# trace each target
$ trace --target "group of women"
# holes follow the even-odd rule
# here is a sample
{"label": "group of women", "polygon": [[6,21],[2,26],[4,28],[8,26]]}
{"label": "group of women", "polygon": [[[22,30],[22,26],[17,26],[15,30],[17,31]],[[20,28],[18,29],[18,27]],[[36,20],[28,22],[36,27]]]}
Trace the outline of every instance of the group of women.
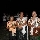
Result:
{"label": "group of women", "polygon": [[[36,11],[34,11],[32,12],[32,16],[28,21],[28,18],[26,17],[24,17],[24,13],[22,12],[20,12],[19,17],[19,19],[18,17],[16,21],[15,21],[13,16],[10,16],[10,19],[7,23],[7,27],[6,27],[9,31],[9,40],[27,40],[31,39],[29,40],[37,40],[35,35],[34,37],[33,34],[33,29],[38,27],[39,29],[40,27],[40,18],[37,17]],[[27,33],[27,26],[28,27],[28,35]],[[28,36],[28,39],[27,38],[27,34],[29,37],[30,34],[30,39]],[[35,33],[38,33],[37,29]]]}

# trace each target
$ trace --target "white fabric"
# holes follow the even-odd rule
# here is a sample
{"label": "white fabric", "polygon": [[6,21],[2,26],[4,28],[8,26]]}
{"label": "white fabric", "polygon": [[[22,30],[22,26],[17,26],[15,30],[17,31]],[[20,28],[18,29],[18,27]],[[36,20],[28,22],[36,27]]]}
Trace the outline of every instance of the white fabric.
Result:
{"label": "white fabric", "polygon": [[6,16],[7,15],[3,16],[3,21],[6,21]]}
{"label": "white fabric", "polygon": [[38,33],[37,29],[35,33],[37,33],[38,35]]}
{"label": "white fabric", "polygon": [[[12,31],[12,36],[15,36],[14,32],[15,34],[16,32],[16,27],[14,30],[11,26],[15,23],[16,25],[16,21],[10,22],[11,21],[7,21],[9,22],[8,26],[9,24],[9,31]],[[10,27],[11,27],[11,28],[10,29]]]}
{"label": "white fabric", "polygon": [[[27,21],[30,22],[32,26],[33,24],[34,26],[35,21],[36,22],[35,26],[37,27],[38,25],[37,20],[38,22],[38,17],[36,17],[35,20],[32,20],[32,23],[30,21],[30,19]],[[31,16],[31,18],[32,18],[32,17]]]}
{"label": "white fabric", "polygon": [[[22,20],[19,18],[17,18],[17,22],[18,21],[23,21],[24,24],[26,20],[27,22],[27,17],[23,17],[23,19]],[[26,25],[27,27],[27,24],[21,27],[24,29],[22,31],[23,35],[26,33],[25,28]]]}
{"label": "white fabric", "polygon": [[[13,26],[11,25],[15,23],[16,25],[16,21],[14,21],[11,23],[10,21],[9,23],[9,27]],[[14,28],[10,28],[9,31],[10,31]]]}
{"label": "white fabric", "polygon": [[23,17],[22,20],[19,18],[18,17],[16,21],[20,21],[18,22],[23,21],[24,24],[26,20],[27,22],[27,17]]}
{"label": "white fabric", "polygon": [[[32,23],[30,22],[30,18],[29,21],[27,21],[31,23],[31,25],[34,25],[33,27],[31,27],[31,31],[30,31],[31,34],[30,35],[33,35],[33,28],[38,27],[38,23],[37,22],[38,21],[38,17],[35,18],[35,20],[32,20]],[[32,17],[31,17],[32,18]],[[36,23],[35,22],[36,22]],[[35,25],[34,24],[35,24]]]}
{"label": "white fabric", "polygon": [[29,35],[33,35],[33,27],[31,27],[31,31],[30,32],[31,34]]}
{"label": "white fabric", "polygon": [[40,23],[40,18],[38,18],[38,22]]}
{"label": "white fabric", "polygon": [[14,32],[15,34],[16,32],[16,28],[12,30],[12,36],[15,36]]}
{"label": "white fabric", "polygon": [[26,33],[25,28],[25,26],[21,27],[24,29],[22,31],[23,35]]}

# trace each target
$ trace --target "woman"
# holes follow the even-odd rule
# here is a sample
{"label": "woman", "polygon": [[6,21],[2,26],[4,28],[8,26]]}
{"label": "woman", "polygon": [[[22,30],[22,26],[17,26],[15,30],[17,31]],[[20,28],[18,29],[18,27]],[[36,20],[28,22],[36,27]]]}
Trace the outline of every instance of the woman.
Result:
{"label": "woman", "polygon": [[34,33],[38,34],[37,33],[37,29],[35,33],[34,31],[34,28],[37,28],[38,26],[38,22],[37,24],[38,19],[36,11],[33,11],[32,13],[32,17],[28,20],[28,24],[30,33],[30,40],[39,40],[37,38],[38,36],[35,37]]}
{"label": "woman", "polygon": [[16,38],[15,39],[16,35],[16,21],[14,21],[14,17],[12,15],[10,18],[10,21],[7,22],[7,29],[9,29],[9,40],[15,40]]}
{"label": "woman", "polygon": [[26,21],[27,23],[27,18],[26,17],[22,17],[24,16],[23,12],[20,12],[20,15],[18,19],[17,17],[17,21],[16,19],[18,28],[17,31],[17,40],[27,40],[27,37],[25,37],[26,33],[26,28],[27,24]]}

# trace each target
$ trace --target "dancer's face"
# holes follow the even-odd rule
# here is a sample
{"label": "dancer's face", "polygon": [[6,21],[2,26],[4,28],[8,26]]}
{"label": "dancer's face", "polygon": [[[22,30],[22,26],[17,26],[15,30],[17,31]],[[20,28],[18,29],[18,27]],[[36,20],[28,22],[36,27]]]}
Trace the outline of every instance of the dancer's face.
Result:
{"label": "dancer's face", "polygon": [[14,19],[13,15],[11,18],[10,16],[10,21],[13,21]]}
{"label": "dancer's face", "polygon": [[36,17],[37,15],[35,11],[33,11],[32,14],[33,17]]}
{"label": "dancer's face", "polygon": [[20,11],[20,17],[22,18],[24,16],[22,11],[21,13]]}

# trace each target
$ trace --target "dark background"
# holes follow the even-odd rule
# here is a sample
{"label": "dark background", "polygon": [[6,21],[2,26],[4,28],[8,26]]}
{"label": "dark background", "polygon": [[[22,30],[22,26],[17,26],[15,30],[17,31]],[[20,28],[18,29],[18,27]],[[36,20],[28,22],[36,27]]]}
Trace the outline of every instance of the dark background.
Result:
{"label": "dark background", "polygon": [[3,20],[1,19],[3,14],[4,13],[12,15],[16,15],[18,11],[19,12],[22,11],[26,14],[26,12],[29,16],[30,18],[32,11],[36,11],[39,16],[40,12],[40,1],[34,0],[28,0],[24,1],[20,0],[14,0],[16,1],[12,0],[1,0],[0,3],[1,1],[0,10],[1,8],[0,15],[1,22]]}
{"label": "dark background", "polygon": [[[0,0],[0,40],[9,40],[9,33],[6,28],[5,29],[2,22],[2,16],[3,16],[3,13],[10,14],[10,15],[16,15],[18,12],[23,11],[25,15],[28,14],[29,19],[31,16],[32,11],[36,11],[38,15],[38,17],[40,17],[39,15],[40,15],[40,0],[38,1],[37,0],[26,0],[26,1],[22,1],[22,0]],[[40,38],[40,37],[39,37]],[[40,39],[39,40],[40,40]]]}

